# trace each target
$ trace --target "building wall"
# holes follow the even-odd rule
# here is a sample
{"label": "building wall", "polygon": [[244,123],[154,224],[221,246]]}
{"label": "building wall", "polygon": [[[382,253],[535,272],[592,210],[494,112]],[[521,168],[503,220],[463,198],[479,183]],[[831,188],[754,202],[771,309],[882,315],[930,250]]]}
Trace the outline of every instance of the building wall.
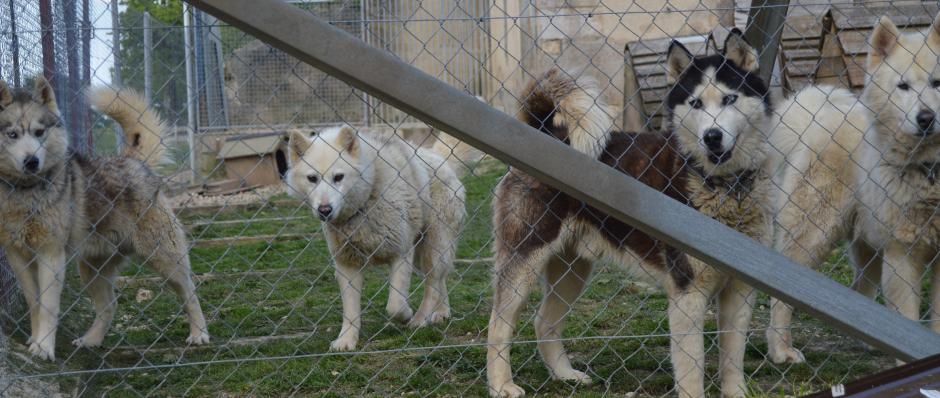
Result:
{"label": "building wall", "polygon": [[539,73],[553,66],[557,66],[575,75],[586,73],[594,77],[604,89],[604,97],[616,110],[618,125],[623,104],[623,54],[627,43],[641,38],[646,39],[703,34],[707,34],[717,25],[734,25],[733,0],[635,0],[631,1],[589,0],[493,0],[490,12],[490,26],[491,48],[490,67],[496,84],[493,89],[490,103],[510,113],[518,108],[517,96],[526,82]]}

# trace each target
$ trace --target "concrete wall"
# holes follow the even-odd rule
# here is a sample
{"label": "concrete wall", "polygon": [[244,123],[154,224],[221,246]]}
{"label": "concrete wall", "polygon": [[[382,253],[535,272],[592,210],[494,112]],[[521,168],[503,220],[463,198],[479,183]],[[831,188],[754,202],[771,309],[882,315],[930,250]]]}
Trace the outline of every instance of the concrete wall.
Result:
{"label": "concrete wall", "polygon": [[708,33],[719,24],[729,26],[734,23],[733,0],[670,0],[666,1],[646,0],[493,0],[490,11],[490,70],[496,83],[493,88],[491,104],[510,113],[519,107],[515,97],[522,89],[524,84],[535,75],[553,66],[558,66],[574,74],[589,73],[604,87],[605,99],[617,109],[618,119],[623,105],[623,53],[627,43],[642,38],[647,39]]}

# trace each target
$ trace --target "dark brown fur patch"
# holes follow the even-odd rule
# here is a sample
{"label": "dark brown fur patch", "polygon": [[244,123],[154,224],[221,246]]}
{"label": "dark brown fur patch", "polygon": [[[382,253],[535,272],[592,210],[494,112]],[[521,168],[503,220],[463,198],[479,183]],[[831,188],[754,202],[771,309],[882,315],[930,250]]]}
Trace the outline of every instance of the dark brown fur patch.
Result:
{"label": "dark brown fur patch", "polygon": [[[576,218],[595,227],[609,243],[616,247],[631,250],[670,274],[678,287],[685,288],[695,277],[686,256],[644,233],[598,210],[555,189],[516,169],[512,169],[501,182],[497,190],[495,217],[496,236],[506,248],[522,256],[526,255],[558,238],[562,223],[569,218]],[[686,171],[684,159],[679,152],[675,140],[668,136],[660,134],[613,133],[605,151],[599,160],[659,191],[674,199],[691,206],[686,191]]]}

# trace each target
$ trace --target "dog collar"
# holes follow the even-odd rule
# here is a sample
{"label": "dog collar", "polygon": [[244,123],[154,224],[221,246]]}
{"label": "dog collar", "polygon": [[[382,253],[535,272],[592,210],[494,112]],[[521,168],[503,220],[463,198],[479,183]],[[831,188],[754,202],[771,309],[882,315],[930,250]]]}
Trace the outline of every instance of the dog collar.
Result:
{"label": "dog collar", "polygon": [[704,184],[709,190],[716,191],[720,188],[727,191],[728,195],[735,195],[738,201],[742,200],[744,196],[750,192],[756,179],[757,169],[747,169],[727,175],[718,176],[710,175],[701,167],[690,162],[688,166],[697,176],[703,180]]}

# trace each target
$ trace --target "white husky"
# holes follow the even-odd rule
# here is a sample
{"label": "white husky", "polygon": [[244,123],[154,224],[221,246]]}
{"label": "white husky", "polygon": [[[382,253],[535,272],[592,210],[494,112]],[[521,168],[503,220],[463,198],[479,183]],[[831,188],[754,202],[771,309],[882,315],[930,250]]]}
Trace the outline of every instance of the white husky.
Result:
{"label": "white husky", "polygon": [[[937,262],[940,244],[940,188],[936,184],[940,163],[940,135],[935,120],[940,108],[940,18],[927,31],[902,34],[888,17],[883,17],[872,33],[867,69],[869,77],[860,103],[845,90],[824,89],[803,98],[796,98],[785,121],[793,130],[783,129],[774,138],[775,147],[783,149],[788,161],[778,177],[786,199],[778,218],[777,249],[799,262],[814,267],[821,263],[840,239],[850,238],[849,256],[858,271],[853,287],[873,298],[881,281],[886,304],[911,319],[920,319],[921,287],[926,268]],[[801,362],[804,356],[792,346],[788,329],[792,309],[776,301],[773,305],[772,326],[768,332],[770,355],[775,362]],[[931,312],[933,330],[940,330],[940,274],[934,271]]]}
{"label": "white husky", "polygon": [[[356,348],[361,326],[360,302],[363,285],[362,268],[375,264],[392,264],[389,298],[386,309],[390,317],[416,327],[440,322],[451,315],[445,281],[452,268],[457,237],[465,216],[465,192],[457,174],[441,155],[452,150],[443,145],[434,146],[442,154],[426,149],[415,149],[397,136],[381,137],[356,132],[350,125],[328,129],[312,137],[298,131],[290,134],[291,167],[287,179],[293,193],[307,203],[324,223],[324,230],[331,254],[336,263],[336,277],[340,286],[343,308],[343,323],[339,336],[331,345],[331,350],[346,351]],[[415,314],[407,302],[414,262],[426,276],[424,298]]]}

